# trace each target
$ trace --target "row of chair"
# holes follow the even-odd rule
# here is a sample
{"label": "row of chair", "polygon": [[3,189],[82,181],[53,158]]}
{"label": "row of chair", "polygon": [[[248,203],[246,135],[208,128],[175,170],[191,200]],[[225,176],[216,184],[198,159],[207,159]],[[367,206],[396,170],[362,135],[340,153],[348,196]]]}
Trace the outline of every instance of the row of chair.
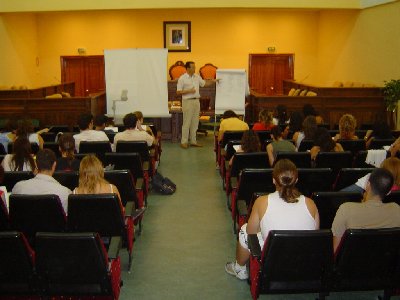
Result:
{"label": "row of chair", "polygon": [[25,238],[23,233],[15,231],[0,232],[0,299],[103,299],[118,300],[122,283],[119,253],[120,238],[115,238],[107,252],[98,234],[94,233],[37,233],[35,251],[30,247]]}
{"label": "row of chair", "polygon": [[37,232],[98,232],[106,245],[110,245],[113,237],[117,236],[121,237],[124,245],[127,249],[129,254],[129,270],[131,265],[134,237],[134,224],[139,222],[143,217],[146,208],[136,209],[133,202],[128,202],[122,213],[118,198],[115,194],[99,194],[77,195],[71,194],[68,199],[68,216],[67,218],[57,195],[19,195],[11,194],[9,200],[9,213],[4,209],[3,202],[0,217],[1,231],[10,230],[16,230],[24,233],[28,240],[31,246],[36,247],[36,242],[35,237]]}
{"label": "row of chair", "polygon": [[249,235],[248,241],[251,252],[250,261],[250,288],[253,299],[257,299],[260,294],[311,293],[318,293],[321,300],[328,296],[330,292],[351,291],[384,290],[383,299],[389,300],[399,286],[400,278],[400,227],[391,229],[347,229],[340,245],[334,256],[332,241],[332,234],[330,230],[303,231],[293,231],[277,230],[271,231],[262,250],[260,246],[256,235]]}

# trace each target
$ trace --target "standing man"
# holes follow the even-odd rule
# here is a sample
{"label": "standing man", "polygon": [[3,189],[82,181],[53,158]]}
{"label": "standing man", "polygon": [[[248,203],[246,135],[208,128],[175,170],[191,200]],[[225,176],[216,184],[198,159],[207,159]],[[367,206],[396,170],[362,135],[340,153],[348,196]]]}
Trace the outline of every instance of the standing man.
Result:
{"label": "standing man", "polygon": [[188,141],[190,135],[190,145],[194,147],[202,147],[202,145],[198,144],[196,138],[196,133],[198,128],[200,109],[200,96],[199,89],[200,87],[209,86],[214,82],[218,82],[218,79],[205,81],[197,74],[195,74],[195,63],[189,60],[185,65],[187,72],[178,78],[177,89],[177,94],[182,96],[182,102],[183,120],[182,129],[181,148],[186,149],[189,147]]}

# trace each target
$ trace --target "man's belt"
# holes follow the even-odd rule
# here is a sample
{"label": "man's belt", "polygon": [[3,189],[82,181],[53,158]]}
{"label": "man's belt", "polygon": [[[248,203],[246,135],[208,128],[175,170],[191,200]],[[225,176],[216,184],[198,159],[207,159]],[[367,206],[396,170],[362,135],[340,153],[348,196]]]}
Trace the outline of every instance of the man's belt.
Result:
{"label": "man's belt", "polygon": [[201,99],[198,97],[196,98],[186,98],[182,100],[197,100]]}

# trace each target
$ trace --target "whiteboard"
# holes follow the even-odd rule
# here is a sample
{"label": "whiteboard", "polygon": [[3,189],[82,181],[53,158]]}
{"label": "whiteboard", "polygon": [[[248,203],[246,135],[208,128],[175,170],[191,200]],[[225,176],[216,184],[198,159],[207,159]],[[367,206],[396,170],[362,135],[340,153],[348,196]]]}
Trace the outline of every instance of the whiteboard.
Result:
{"label": "whiteboard", "polygon": [[220,79],[216,86],[215,114],[221,114],[227,110],[232,110],[239,114],[244,114],[245,110],[245,101],[247,82],[247,78],[246,73],[244,69],[217,69],[216,78]]}
{"label": "whiteboard", "polygon": [[127,101],[115,101],[115,115],[118,120],[128,113],[141,110],[145,117],[170,117],[168,106],[168,89],[166,77],[168,49],[119,49],[117,50],[104,50],[107,105],[107,115],[113,116],[113,106],[114,100],[120,100],[122,91],[127,89]]}

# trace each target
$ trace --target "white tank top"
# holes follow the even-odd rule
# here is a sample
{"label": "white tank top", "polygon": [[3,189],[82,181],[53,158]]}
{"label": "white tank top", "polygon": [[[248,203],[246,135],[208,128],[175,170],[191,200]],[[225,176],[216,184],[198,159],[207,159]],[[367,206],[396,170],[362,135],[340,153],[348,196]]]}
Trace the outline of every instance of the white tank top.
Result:
{"label": "white tank top", "polygon": [[280,197],[278,191],[268,195],[268,206],[266,211],[260,222],[261,232],[263,240],[265,241],[268,235],[270,230],[316,230],[316,221],[311,215],[307,207],[304,196],[302,195],[298,198],[298,202],[294,203],[287,203]]}

